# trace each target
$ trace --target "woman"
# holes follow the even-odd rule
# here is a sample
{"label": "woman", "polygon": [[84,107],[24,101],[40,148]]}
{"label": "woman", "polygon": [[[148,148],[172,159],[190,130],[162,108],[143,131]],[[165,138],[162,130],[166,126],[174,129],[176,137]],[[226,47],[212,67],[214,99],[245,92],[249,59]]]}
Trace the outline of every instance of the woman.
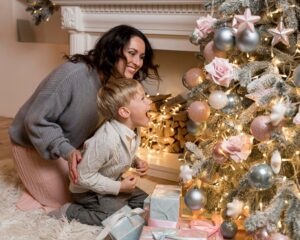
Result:
{"label": "woman", "polygon": [[[100,120],[97,110],[97,93],[101,86],[112,78],[123,77],[136,79],[141,81],[148,77],[159,80],[157,65],[153,65],[153,51],[149,42],[143,33],[133,27],[125,25],[120,25],[111,29],[100,38],[93,49],[86,54],[77,54],[67,57],[68,61],[57,68],[44,79],[30,98],[21,108],[17,114],[9,130],[12,146],[13,157],[17,171],[28,193],[24,193],[17,205],[22,211],[42,207],[56,208],[69,201],[68,182],[68,171],[73,182],[77,182],[77,172],[76,168],[82,157],[79,149],[85,140],[94,133]],[[67,160],[69,163],[69,172]]]}

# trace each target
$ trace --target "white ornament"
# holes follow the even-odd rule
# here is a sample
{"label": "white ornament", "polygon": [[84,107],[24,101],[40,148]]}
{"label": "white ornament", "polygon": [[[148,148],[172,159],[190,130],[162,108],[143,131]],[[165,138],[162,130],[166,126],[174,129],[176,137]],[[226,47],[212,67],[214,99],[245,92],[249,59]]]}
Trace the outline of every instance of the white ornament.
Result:
{"label": "white ornament", "polygon": [[242,213],[244,204],[243,202],[238,200],[239,199],[234,199],[232,202],[228,203],[227,204],[227,210],[226,215],[231,217],[236,218]]}
{"label": "white ornament", "polygon": [[272,108],[272,113],[270,115],[271,122],[273,126],[276,126],[283,120],[285,112],[286,112],[287,108],[286,104],[279,102],[280,103],[276,103]]}
{"label": "white ornament", "polygon": [[218,91],[213,91],[210,95],[208,99],[208,101],[211,107],[213,107],[215,109],[220,109],[224,108],[227,104],[228,103],[228,99],[226,93],[222,91],[216,90]]}
{"label": "white ornament", "polygon": [[272,153],[271,162],[271,166],[274,173],[277,174],[280,172],[282,160],[280,153],[278,150],[276,150]]}
{"label": "white ornament", "polygon": [[188,166],[190,165],[185,164],[183,165],[181,165],[180,168],[180,174],[179,176],[183,183],[185,183],[191,180],[192,178],[192,169]]}

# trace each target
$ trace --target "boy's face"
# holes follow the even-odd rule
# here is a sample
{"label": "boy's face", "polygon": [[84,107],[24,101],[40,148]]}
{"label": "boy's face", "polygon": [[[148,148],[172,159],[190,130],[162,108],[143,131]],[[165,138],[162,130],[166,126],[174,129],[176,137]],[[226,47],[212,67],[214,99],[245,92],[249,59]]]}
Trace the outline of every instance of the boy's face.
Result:
{"label": "boy's face", "polygon": [[151,100],[146,97],[145,94],[143,87],[140,84],[137,89],[137,93],[133,99],[132,99],[127,107],[130,112],[129,120],[130,126],[133,130],[134,129],[138,127],[147,127],[150,119],[147,114],[150,109]]}

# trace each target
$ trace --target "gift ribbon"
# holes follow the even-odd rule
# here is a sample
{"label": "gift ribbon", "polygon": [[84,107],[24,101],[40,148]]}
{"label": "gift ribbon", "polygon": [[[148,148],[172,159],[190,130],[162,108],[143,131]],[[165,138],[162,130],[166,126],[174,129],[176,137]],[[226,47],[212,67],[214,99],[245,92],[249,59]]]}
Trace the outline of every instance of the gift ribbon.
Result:
{"label": "gift ribbon", "polygon": [[[167,239],[178,240],[200,240],[203,238],[195,237],[191,237],[175,236],[177,235],[177,231],[175,230],[163,230],[161,231],[151,231],[151,235],[142,235],[141,238],[147,238],[157,240],[165,240],[167,237]],[[202,239],[204,240],[204,238]]]}
{"label": "gift ribbon", "polygon": [[172,228],[177,228],[178,222],[165,220],[161,220],[149,218],[148,221],[148,226],[155,227]]}
{"label": "gift ribbon", "polygon": [[116,225],[121,223],[125,217],[129,219],[129,221],[133,222],[133,220],[129,218],[135,215],[139,215],[144,213],[145,212],[143,209],[139,208],[134,208],[136,209],[133,209],[128,213],[123,210],[113,215],[108,223],[98,236],[97,236],[96,240],[102,240],[109,234],[112,229],[112,228],[116,227]]}
{"label": "gift ribbon", "polygon": [[206,221],[198,220],[192,220],[190,223],[191,230],[192,229],[196,229],[201,230],[208,233],[209,235],[209,237],[215,234],[216,234],[216,240],[223,240],[223,237],[220,231],[220,225],[214,225]]}

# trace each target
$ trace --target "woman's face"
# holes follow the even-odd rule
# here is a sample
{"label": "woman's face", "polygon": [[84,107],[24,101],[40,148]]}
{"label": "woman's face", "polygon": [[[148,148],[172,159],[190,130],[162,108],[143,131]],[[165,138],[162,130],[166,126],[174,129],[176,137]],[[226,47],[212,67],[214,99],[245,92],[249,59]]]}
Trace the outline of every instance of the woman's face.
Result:
{"label": "woman's face", "polygon": [[136,36],[134,36],[129,40],[128,44],[124,46],[123,53],[124,57],[128,60],[127,61],[121,58],[116,62],[116,69],[118,73],[122,76],[126,78],[133,78],[133,77],[138,70],[142,67],[145,54],[145,45],[144,41],[140,38]]}

